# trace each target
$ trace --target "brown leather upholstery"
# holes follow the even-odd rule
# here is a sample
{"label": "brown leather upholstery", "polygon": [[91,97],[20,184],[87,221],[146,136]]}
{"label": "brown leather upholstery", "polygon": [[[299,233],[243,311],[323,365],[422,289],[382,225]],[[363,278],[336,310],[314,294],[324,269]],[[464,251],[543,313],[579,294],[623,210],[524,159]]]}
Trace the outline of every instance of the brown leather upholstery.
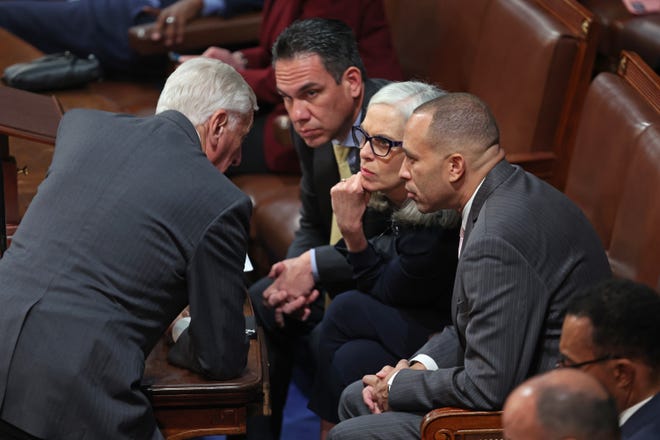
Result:
{"label": "brown leather upholstery", "polygon": [[467,91],[474,60],[480,38],[482,20],[491,1],[442,0],[417,0],[413,3],[401,0],[385,0],[384,3],[393,38],[394,46],[406,77],[430,81],[449,91]]}
{"label": "brown leather upholstery", "polygon": [[297,186],[289,188],[270,199],[256,211],[254,219],[257,233],[257,244],[264,250],[265,254],[271,262],[275,261],[279,261],[285,258],[289,246],[299,225],[300,212],[301,204],[299,198],[299,189]]}
{"label": "brown leather upholstery", "polygon": [[[562,164],[570,155],[566,142],[571,134],[571,124],[578,112],[589,81],[596,48],[596,33],[591,14],[574,0],[488,0],[469,2],[459,0],[406,2],[389,0],[386,4],[396,48],[407,76],[430,80],[451,91],[465,91],[476,94],[487,102],[498,120],[501,131],[501,142],[510,160],[524,166],[561,187],[567,174]],[[418,32],[424,28],[424,37]]]}
{"label": "brown leather upholstery", "polygon": [[295,175],[257,174],[236,176],[232,178],[233,182],[251,198],[253,205],[253,210],[251,224],[249,253],[257,276],[263,276],[267,274],[272,264],[283,259],[298,227],[301,203],[299,197],[299,188],[300,176]]}
{"label": "brown leather upholstery", "polygon": [[656,111],[623,78],[612,73],[600,73],[594,80],[586,99],[581,116],[568,178],[564,192],[580,206],[593,225],[602,240],[605,250],[609,247],[615,216],[618,209],[624,182],[628,173],[630,160],[638,139],[652,120],[658,118]]}
{"label": "brown leather upholstery", "polygon": [[245,45],[251,43],[255,43],[258,39],[259,28],[261,24],[261,12],[241,14],[227,19],[218,16],[197,18],[187,23],[184,30],[184,38],[182,43],[167,47],[160,42],[155,42],[150,39],[153,23],[133,26],[129,30],[128,34],[130,47],[141,55],[165,54],[169,51],[184,52],[199,50],[203,50],[212,45],[217,45],[225,47],[236,45]]}
{"label": "brown leather upholstery", "polygon": [[421,439],[426,440],[504,440],[501,422],[501,411],[469,411],[456,408],[447,407],[436,409],[426,414],[421,425]]}
{"label": "brown leather upholstery", "polygon": [[653,288],[658,283],[660,275],[660,125],[656,124],[647,128],[639,138],[633,154],[628,157],[630,170],[624,182],[621,201],[614,224],[608,255],[613,272],[615,276],[629,278],[645,284]]}
{"label": "brown leather upholstery", "polygon": [[629,68],[616,75],[606,72],[599,74],[591,84],[579,122],[573,155],[565,191],[568,196],[579,205],[593,225],[602,240],[605,249],[609,248],[616,215],[619,210],[625,181],[630,173],[637,172],[630,165],[630,160],[634,156],[640,138],[651,124],[660,124],[660,96],[658,92],[657,77],[637,56],[627,54],[624,59],[630,60],[632,56],[634,62],[625,61]]}

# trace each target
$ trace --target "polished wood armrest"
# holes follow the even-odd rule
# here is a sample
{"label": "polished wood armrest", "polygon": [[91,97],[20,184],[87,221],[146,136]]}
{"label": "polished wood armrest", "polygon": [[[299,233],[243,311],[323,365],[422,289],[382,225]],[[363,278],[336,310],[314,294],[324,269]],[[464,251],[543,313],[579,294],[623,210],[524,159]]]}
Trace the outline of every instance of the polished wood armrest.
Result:
{"label": "polished wood armrest", "polygon": [[63,113],[62,107],[56,97],[33,93],[9,87],[0,87],[0,134],[8,136],[21,138],[48,144],[54,144],[58,126]]}
{"label": "polished wood armrest", "polygon": [[421,438],[424,440],[452,440],[456,439],[471,440],[504,440],[501,422],[501,411],[475,411],[450,407],[444,407],[435,409],[426,414],[421,425]]}
{"label": "polished wood armrest", "polygon": [[10,153],[9,144],[9,137],[20,138],[47,144],[54,144],[59,123],[63,113],[62,107],[56,97],[43,95],[8,87],[0,87],[0,195],[4,202],[0,207],[0,257],[6,249],[20,220],[18,197],[17,166],[16,162]]}
{"label": "polished wood armrest", "polygon": [[[249,413],[269,414],[268,395],[267,360],[263,332],[258,327],[256,339],[251,339],[246,367],[241,376],[234,379],[222,381],[214,381],[186,369],[172,365],[167,360],[169,345],[165,334],[147,357],[142,384],[142,388],[150,399],[162,434],[169,440],[178,440],[210,435],[242,434],[246,432],[246,421]],[[250,304],[246,301],[246,316],[253,313]]]}
{"label": "polished wood armrest", "polygon": [[128,32],[130,47],[141,55],[165,54],[169,51],[182,52],[204,49],[212,45],[223,46],[229,46],[254,43],[258,42],[259,29],[261,25],[262,17],[260,12],[252,12],[238,15],[227,19],[217,16],[197,18],[187,23],[184,30],[184,38],[182,43],[167,47],[160,42],[152,41],[150,37],[153,27],[153,23],[138,25],[131,27]]}

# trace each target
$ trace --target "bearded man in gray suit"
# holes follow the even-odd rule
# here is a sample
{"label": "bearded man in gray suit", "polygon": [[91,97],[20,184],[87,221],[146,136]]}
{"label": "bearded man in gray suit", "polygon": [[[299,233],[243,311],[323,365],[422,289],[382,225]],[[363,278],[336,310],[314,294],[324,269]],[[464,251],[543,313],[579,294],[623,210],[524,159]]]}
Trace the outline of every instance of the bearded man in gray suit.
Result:
{"label": "bearded man in gray suit", "polygon": [[234,69],[218,61],[200,58],[180,66],[167,80],[159,100],[155,117],[139,118],[91,110],[70,110],[60,122],[52,163],[9,248],[0,261],[0,437],[58,439],[161,439],[149,401],[140,388],[145,358],[179,312],[189,303],[192,322],[169,351],[171,361],[216,379],[236,378],[245,367],[248,349],[243,312],[246,290],[243,274],[251,209],[250,200],[221,173],[240,160],[240,145],[251,126],[256,103],[254,93]]}
{"label": "bearded man in gray suit", "polygon": [[612,275],[599,238],[580,210],[559,191],[518,167],[507,163],[500,145],[497,124],[487,106],[474,95],[455,92],[433,100],[417,108],[406,125],[403,144],[406,156],[399,175],[405,179],[409,197],[413,198],[422,212],[453,208],[462,213],[462,237],[452,302],[452,325],[433,337],[409,360],[401,360],[395,367],[387,366],[377,373],[347,387],[343,394],[339,410],[342,421],[330,433],[330,439],[402,439],[419,438],[422,415],[435,407],[449,406],[490,410],[500,409],[510,391],[528,377],[554,367],[557,360],[560,330],[568,301],[580,290]]}

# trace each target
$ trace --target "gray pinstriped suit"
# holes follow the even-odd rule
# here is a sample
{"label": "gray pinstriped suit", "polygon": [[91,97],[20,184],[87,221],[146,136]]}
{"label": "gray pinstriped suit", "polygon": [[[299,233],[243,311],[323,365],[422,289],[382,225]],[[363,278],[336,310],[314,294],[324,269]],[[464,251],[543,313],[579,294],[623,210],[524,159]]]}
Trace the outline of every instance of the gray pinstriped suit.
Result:
{"label": "gray pinstriped suit", "polygon": [[557,357],[559,336],[567,302],[575,292],[611,275],[607,259],[598,237],[580,210],[561,193],[544,182],[503,160],[490,171],[475,197],[469,216],[452,299],[453,326],[436,335],[418,351],[433,358],[440,368],[436,371],[401,370],[396,376],[389,393],[389,404],[393,411],[378,415],[370,415],[361,398],[361,382],[356,382],[344,391],[339,415],[345,420],[331,431],[330,439],[402,439],[419,438],[419,427],[424,413],[436,407],[451,406],[479,409],[499,409],[510,391],[527,377],[553,367]]}
{"label": "gray pinstriped suit", "polygon": [[139,389],[145,358],[179,311],[190,301],[192,323],[169,352],[178,363],[219,379],[238,376],[245,366],[247,355],[243,309],[245,294],[243,274],[251,201],[209,162],[201,149],[199,137],[190,121],[180,113],[171,110],[146,119],[86,110],[67,111],[60,124],[54,156],[48,174],[32,202],[9,249],[0,262],[0,418],[33,435],[47,439],[161,439],[148,400]]}

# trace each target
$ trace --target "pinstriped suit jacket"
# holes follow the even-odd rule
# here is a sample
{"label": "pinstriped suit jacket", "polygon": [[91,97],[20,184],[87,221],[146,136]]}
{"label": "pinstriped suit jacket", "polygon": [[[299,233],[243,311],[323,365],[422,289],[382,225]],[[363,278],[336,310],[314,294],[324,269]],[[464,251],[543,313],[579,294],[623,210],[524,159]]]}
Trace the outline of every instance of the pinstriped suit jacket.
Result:
{"label": "pinstriped suit jacket", "polygon": [[390,389],[389,402],[394,411],[424,412],[436,407],[447,406],[488,409],[499,409],[510,391],[527,377],[553,367],[558,354],[558,341],[567,302],[579,290],[611,275],[609,264],[599,239],[591,226],[578,208],[556,189],[519,168],[503,160],[491,170],[475,197],[469,217],[461,255],[458,265],[452,302],[453,325],[434,337],[417,352],[432,356],[440,368],[436,371],[403,370],[398,373]]}
{"label": "pinstriped suit jacket", "polygon": [[236,377],[244,368],[247,356],[243,310],[245,291],[243,272],[251,201],[212,165],[201,150],[199,138],[192,124],[181,113],[169,111],[148,119],[86,110],[67,111],[60,124],[54,156],[48,174],[32,202],[7,253],[0,261],[0,418],[42,439],[161,439],[149,402],[139,389],[146,356],[181,309],[189,302],[193,321],[170,351],[183,365],[216,378]]}

